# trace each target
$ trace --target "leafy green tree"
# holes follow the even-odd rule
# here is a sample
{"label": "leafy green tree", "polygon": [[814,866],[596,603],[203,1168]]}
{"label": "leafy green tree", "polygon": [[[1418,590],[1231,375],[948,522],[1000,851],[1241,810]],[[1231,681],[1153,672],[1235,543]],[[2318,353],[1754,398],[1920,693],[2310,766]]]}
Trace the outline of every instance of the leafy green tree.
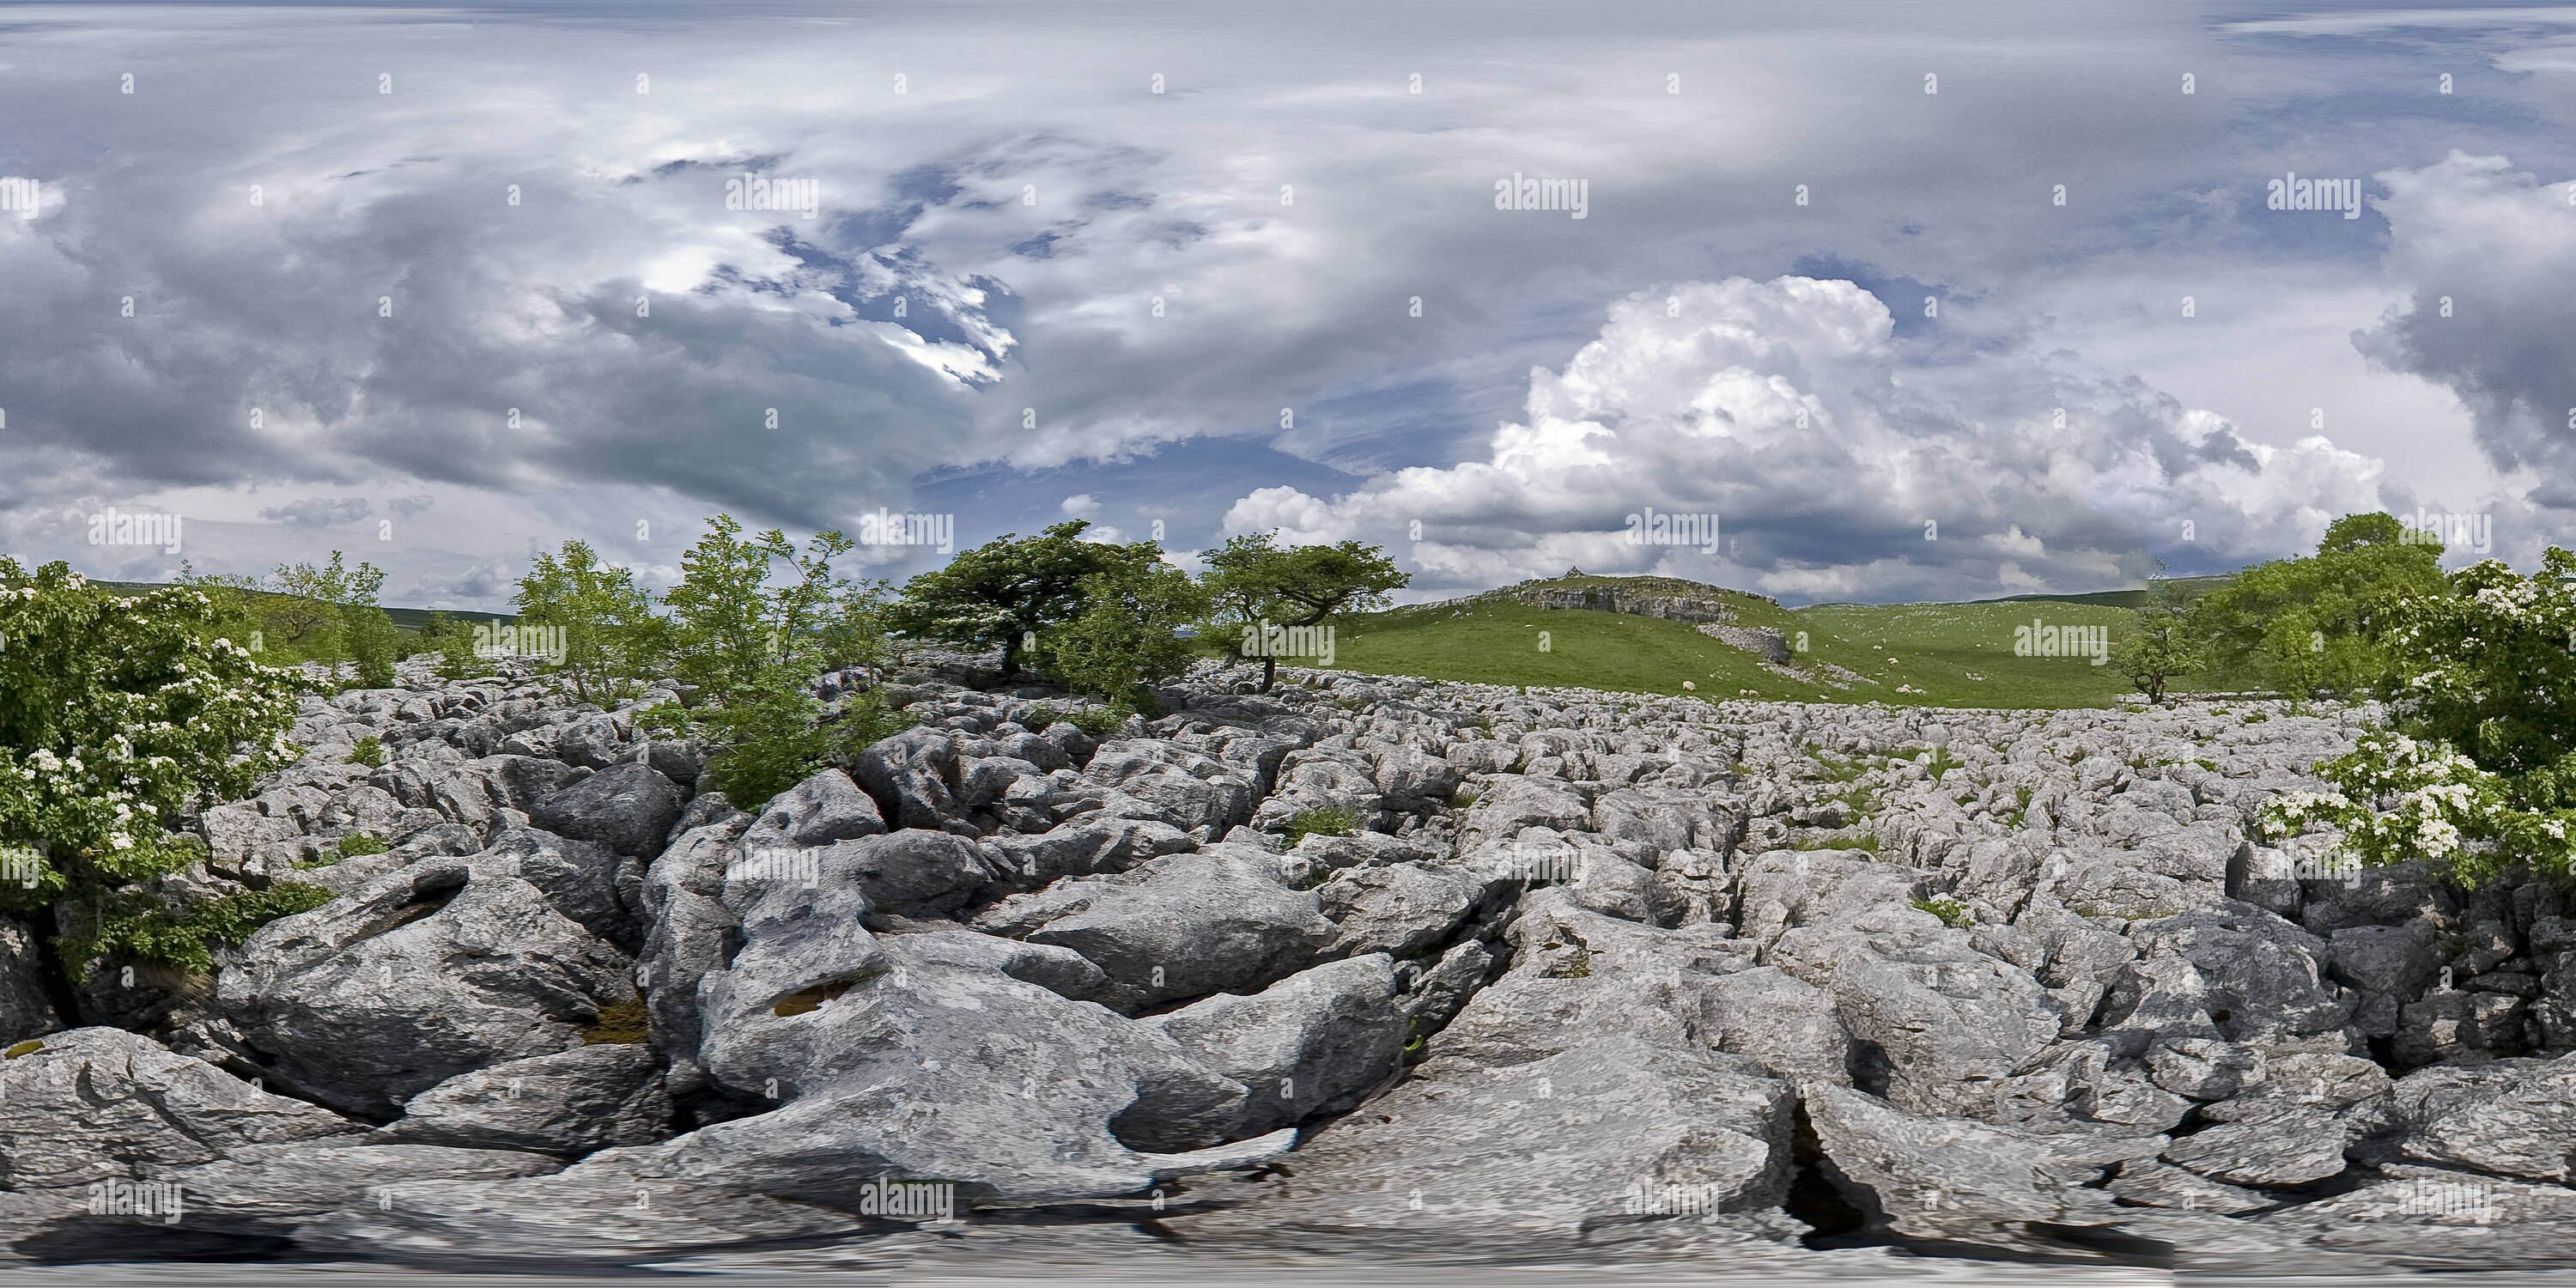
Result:
{"label": "leafy green tree", "polygon": [[2355,695],[2368,691],[2391,672],[2383,644],[2394,604],[2412,596],[2441,590],[2440,545],[2415,539],[2389,514],[2363,513],[2344,517],[2330,526],[2315,556],[2267,562],[2245,570],[2192,603],[2187,628],[2212,673],[2300,697],[2326,693]]}
{"label": "leafy green tree", "polygon": [[433,612],[422,630],[423,641],[436,651],[435,671],[443,681],[453,682],[494,674],[497,669],[493,662],[476,651],[474,625],[443,612]]}
{"label": "leafy green tree", "polygon": [[292,670],[261,665],[243,646],[219,636],[224,608],[205,591],[184,584],[129,598],[107,593],[57,561],[31,573],[13,558],[0,557],[0,762],[0,850],[12,879],[0,881],[0,907],[25,913],[68,902],[89,910],[92,927],[125,913],[138,901],[131,884],[188,866],[203,850],[165,830],[164,820],[248,791],[258,777],[291,762],[300,751],[285,739],[310,682]]}
{"label": "leafy green tree", "polygon": [[[893,731],[879,701],[869,694],[845,703],[841,720],[826,726],[823,707],[804,687],[822,671],[848,666],[877,666],[885,659],[879,618],[884,585],[834,575],[831,562],[854,545],[838,530],[816,534],[801,554],[778,529],[746,539],[738,522],[721,514],[709,522],[711,530],[683,558],[684,581],[665,595],[679,676],[701,688],[693,712],[655,711],[665,727],[699,732],[722,749],[714,767],[718,786],[743,807],[752,808],[854,749],[853,740],[875,741]],[[771,585],[780,561],[794,570],[793,581]]]}
{"label": "leafy green tree", "polygon": [[1088,606],[1079,618],[1051,633],[1046,651],[1047,670],[1068,687],[1150,714],[1156,710],[1153,686],[1184,671],[1197,654],[1193,642],[1178,632],[1208,615],[1211,600],[1206,589],[1180,569],[1159,561],[1095,574],[1081,584]]}
{"label": "leafy green tree", "polygon": [[667,624],[653,613],[650,593],[636,585],[630,569],[602,563],[587,543],[568,539],[557,554],[536,554],[528,573],[520,579],[514,601],[521,624],[561,630],[564,654],[553,670],[571,680],[577,699],[604,705],[634,694],[642,677],[661,666],[670,631]]}
{"label": "leafy green tree", "polygon": [[2200,669],[2203,649],[2187,625],[2187,601],[2173,581],[2161,574],[2161,560],[2158,575],[2149,578],[2147,602],[2135,612],[2128,633],[2112,647],[2111,664],[2138,686],[2152,704],[2161,704],[2172,679]]}
{"label": "leafy green tree", "polygon": [[1050,526],[1038,537],[1022,538],[1013,533],[956,555],[946,567],[913,577],[888,615],[891,627],[913,638],[942,640],[972,648],[1001,647],[1003,676],[1017,675],[1029,644],[1081,616],[1087,609],[1082,588],[1086,578],[1159,562],[1160,551],[1150,543],[1119,545],[1082,541],[1087,522],[1075,520]]}
{"label": "leafy green tree", "polygon": [[[1205,552],[1208,588],[1219,615],[1212,630],[1237,641],[1228,645],[1230,656],[1244,656],[1243,639],[1256,638],[1270,626],[1294,628],[1321,626],[1342,613],[1384,609],[1388,592],[1409,584],[1409,575],[1397,569],[1380,548],[1356,541],[1297,547],[1279,547],[1273,533],[1232,537],[1223,547]],[[1277,659],[1264,650],[1262,691],[1269,692],[1275,681]]]}
{"label": "leafy green tree", "polygon": [[2266,824],[2277,833],[2321,823],[2343,830],[2345,850],[2367,863],[2439,860],[2466,884],[2476,885],[2520,863],[2562,877],[2576,877],[2576,554],[2552,547],[2538,576],[2520,577],[2499,561],[2488,560],[2449,575],[2445,591],[2412,595],[2391,606],[2386,641],[2393,674],[2380,688],[2392,711],[2391,727],[2366,732],[2353,752],[2315,767],[2335,791],[2286,795],[2267,805]]}

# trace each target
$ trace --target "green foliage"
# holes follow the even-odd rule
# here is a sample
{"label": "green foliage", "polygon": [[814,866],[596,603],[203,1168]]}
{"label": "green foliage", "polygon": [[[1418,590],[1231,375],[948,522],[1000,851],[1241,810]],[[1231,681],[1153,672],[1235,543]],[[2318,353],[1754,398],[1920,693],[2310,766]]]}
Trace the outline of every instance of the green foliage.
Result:
{"label": "green foliage", "polygon": [[2437,563],[2443,547],[2410,539],[2393,516],[2365,513],[2347,516],[2331,525],[2315,556],[2257,564],[2192,603],[2186,615],[2187,628],[2210,673],[2299,697],[2330,693],[2358,695],[2383,683],[2394,671],[2384,645],[2397,603],[2414,596],[2441,593],[2445,582]]}
{"label": "green foliage", "polygon": [[360,685],[367,688],[391,688],[396,682],[396,665],[407,653],[408,639],[381,608],[373,605],[351,605],[340,609],[340,650],[354,665]]}
{"label": "green foliage", "polygon": [[336,846],[337,851],[343,859],[387,853],[391,848],[384,840],[362,833],[351,833],[340,838]]}
{"label": "green foliage", "polygon": [[1205,615],[1210,600],[1206,591],[1182,570],[1160,560],[1115,568],[1086,578],[1082,588],[1089,606],[1080,616],[1041,640],[1044,669],[1069,688],[1142,712],[1158,709],[1153,687],[1183,672],[1196,654],[1194,643],[1177,632]]}
{"label": "green foliage", "polygon": [[[882,583],[860,583],[833,575],[831,561],[854,545],[838,530],[814,535],[802,554],[776,529],[747,540],[730,515],[710,520],[710,531],[683,557],[684,581],[665,596],[676,669],[683,680],[701,686],[696,710],[656,706],[645,717],[654,728],[702,734],[719,748],[711,767],[722,790],[744,808],[753,808],[812,773],[893,731],[895,723],[873,693],[844,704],[842,720],[830,727],[820,723],[824,708],[803,686],[826,669],[882,663],[885,648],[880,626]],[[781,560],[796,573],[794,581],[774,587],[768,581]]]}
{"label": "green foliage", "polygon": [[1087,522],[1075,520],[1050,526],[1038,537],[1022,538],[1013,533],[956,555],[946,567],[914,577],[888,612],[888,626],[914,639],[939,640],[971,648],[1001,647],[1003,675],[1017,675],[1027,646],[1084,615],[1088,607],[1082,586],[1092,577],[1161,561],[1159,550],[1150,542],[1124,546],[1082,541]]}
{"label": "green foliage", "polygon": [[216,944],[239,945],[272,920],[321,907],[334,897],[328,889],[303,883],[279,882],[263,890],[250,890],[202,903],[184,920],[175,919],[151,900],[126,895],[101,904],[102,912],[62,944],[63,958],[78,979],[85,979],[89,963],[99,960],[158,963],[201,974],[213,970],[212,949]]}
{"label": "green foliage", "polygon": [[244,648],[214,633],[223,624],[216,601],[195,587],[176,586],[128,598],[106,593],[58,562],[31,573],[15,560],[0,556],[0,844],[38,851],[36,886],[0,885],[0,905],[24,912],[64,898],[89,899],[117,886],[183,867],[198,854],[190,842],[166,834],[161,821],[217,800],[246,795],[254,780],[300,754],[286,739],[307,681],[290,670],[260,665]]}
{"label": "green foliage", "polygon": [[[1279,547],[1272,533],[1231,537],[1223,547],[1204,552],[1210,633],[1223,641],[1228,657],[1239,660],[1267,626],[1310,627],[1327,623],[1340,614],[1381,609],[1387,605],[1387,592],[1409,584],[1409,575],[1397,569],[1381,548],[1352,540],[1333,545]],[[1264,692],[1274,684],[1277,658],[1264,649]]]}
{"label": "green foliage", "polygon": [[389,755],[380,738],[372,734],[360,739],[353,745],[345,763],[361,764],[373,768],[380,768],[387,763]]}
{"label": "green foliage", "polygon": [[1287,832],[1287,846],[1292,849],[1308,835],[1339,837],[1352,835],[1358,825],[1357,816],[1350,808],[1339,806],[1312,808],[1293,817]]}
{"label": "green foliage", "polygon": [[473,627],[443,612],[434,612],[423,627],[422,638],[436,650],[435,672],[441,679],[452,683],[495,674],[497,669],[493,662],[476,651]]}
{"label": "green foliage", "polygon": [[1936,782],[1941,781],[1947,772],[1961,767],[1964,763],[1950,755],[1946,746],[1933,747],[1922,760],[1926,767],[1929,777]]}
{"label": "green foliage", "polygon": [[14,1059],[46,1049],[42,1039],[29,1039],[11,1045],[4,1051],[0,1051],[0,1059]]}
{"label": "green foliage", "polygon": [[1463,810],[1470,808],[1481,799],[1480,793],[1473,789],[1462,787],[1454,793],[1449,803],[1451,808]]}
{"label": "green foliage", "polygon": [[[521,625],[560,629],[564,654],[550,669],[571,681],[577,699],[606,706],[636,693],[639,679],[663,664],[671,635],[670,625],[653,613],[650,594],[634,584],[632,570],[602,563],[586,542],[567,540],[556,554],[537,554],[513,597]],[[442,646],[442,668],[463,666]],[[472,653],[470,641],[462,652]]]}
{"label": "green foliage", "polygon": [[1128,719],[1135,714],[1132,708],[1119,704],[1080,708],[1059,708],[1049,704],[1038,704],[1023,721],[1023,725],[1039,731],[1055,722],[1069,723],[1094,739],[1107,737],[1122,731]]}
{"label": "green foliage", "polygon": [[2188,604],[2178,585],[2160,574],[2149,579],[2146,604],[2137,609],[2126,633],[2113,644],[2110,665],[2137,686],[2151,705],[2161,705],[2170,683],[2179,676],[2199,670],[2205,664],[2205,643],[2189,628]]}
{"label": "green foliage", "polygon": [[1913,900],[1911,905],[1919,910],[1932,914],[1947,926],[1956,929],[1965,929],[1974,924],[1974,919],[1967,905],[1960,901],[1945,896]]}
{"label": "green foliage", "polygon": [[2395,727],[2366,732],[2353,752],[2316,766],[2314,772],[2336,790],[2276,797],[2264,810],[2267,830],[2278,834],[2321,823],[2342,829],[2344,853],[2371,864],[2425,859],[2444,864],[2463,884],[2478,885],[2519,864],[2560,877],[2576,876],[2576,583],[2576,553],[2551,547],[2541,573],[2525,579],[2492,559],[2449,575],[2446,594],[2418,594],[2391,606],[2386,642],[2393,676],[2381,690],[2391,701]]}

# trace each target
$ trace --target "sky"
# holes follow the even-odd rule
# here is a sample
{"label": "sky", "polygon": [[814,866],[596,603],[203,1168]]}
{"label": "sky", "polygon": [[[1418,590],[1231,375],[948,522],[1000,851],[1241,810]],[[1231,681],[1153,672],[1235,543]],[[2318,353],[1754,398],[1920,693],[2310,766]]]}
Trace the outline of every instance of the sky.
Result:
{"label": "sky", "polygon": [[[577,538],[664,586],[713,513],[802,536],[884,515],[936,515],[957,548],[1079,517],[1099,539],[1158,542],[1179,565],[1238,533],[1383,544],[1427,600],[1566,571],[1669,574],[1806,602],[1948,600],[2105,589],[2306,552],[2337,515],[2480,517],[2491,549],[2453,542],[2449,567],[2576,540],[2576,8],[2126,4],[1071,3],[1042,4],[0,5],[0,337],[0,551],[124,581],[265,570],[338,550],[385,570],[388,605],[503,610],[531,554]],[[932,544],[863,543],[851,571],[899,580],[945,561]],[[1657,515],[1714,518],[1716,541],[1631,541]],[[2328,182],[2326,209],[2274,209],[2272,184]]]}

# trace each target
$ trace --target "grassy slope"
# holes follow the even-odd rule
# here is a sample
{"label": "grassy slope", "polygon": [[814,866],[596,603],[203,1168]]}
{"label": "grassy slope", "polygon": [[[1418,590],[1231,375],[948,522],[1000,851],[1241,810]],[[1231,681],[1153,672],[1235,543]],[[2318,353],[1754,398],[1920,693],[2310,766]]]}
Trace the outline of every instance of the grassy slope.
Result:
{"label": "grassy slope", "polygon": [[[384,612],[399,629],[416,634],[427,621],[434,610],[414,608],[386,607]],[[163,588],[163,584],[96,581],[95,585],[118,595],[132,596]],[[516,621],[514,616],[469,610],[448,610],[451,617],[468,623]]]}
{"label": "grassy slope", "polygon": [[[1881,682],[1842,690],[1787,678],[1762,668],[1756,659],[1682,623],[1598,611],[1537,609],[1512,601],[1405,608],[1353,618],[1338,632],[1335,664],[1342,669],[1474,682],[1678,694],[1685,679],[1697,682],[1697,694],[1723,700],[1750,688],[1766,699],[2014,708],[2108,706],[2135,687],[2112,671],[2078,659],[2015,658],[2012,628],[2038,617],[2054,624],[2125,627],[2129,613],[2113,607],[2067,602],[1945,605],[1836,605],[1789,611],[1756,596],[1688,583],[1586,576],[1553,584],[1617,583],[1645,590],[1725,599],[1737,606],[1739,625],[1778,627],[1794,646],[1805,635],[1804,661],[1829,661]],[[1544,631],[1550,650],[1537,647]],[[1901,684],[1922,692],[1898,693]]]}

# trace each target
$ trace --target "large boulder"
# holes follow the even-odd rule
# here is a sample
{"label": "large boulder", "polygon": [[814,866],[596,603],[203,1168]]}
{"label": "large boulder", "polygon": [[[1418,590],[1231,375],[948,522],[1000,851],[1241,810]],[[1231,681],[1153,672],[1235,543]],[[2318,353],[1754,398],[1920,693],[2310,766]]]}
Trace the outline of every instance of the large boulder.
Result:
{"label": "large boulder", "polygon": [[414,1096],[406,1105],[404,1117],[385,1129],[389,1139],[410,1143],[578,1157],[607,1147],[647,1144],[667,1134],[672,1109],[662,1082],[662,1066],[645,1045],[603,1043],[502,1063],[456,1076]]}
{"label": "large boulder", "polygon": [[1397,1003],[1397,979],[1390,959],[1380,952],[1316,966],[1249,996],[1218,994],[1160,1017],[1158,1024],[1202,1065],[1245,1086],[1241,1121],[1227,1134],[1247,1137],[1349,1109],[1362,1095],[1392,1080],[1406,1036],[1406,1020]]}
{"label": "large boulder", "polygon": [[978,929],[1080,952],[1131,993],[1131,1007],[1139,1008],[1225,991],[1253,991],[1312,965],[1337,938],[1339,929],[1321,915],[1316,893],[1288,888],[1274,863],[1198,853],[1161,857],[1117,876],[1056,882],[1049,889],[1004,900],[976,918]]}
{"label": "large boulder", "polygon": [[542,892],[495,860],[436,858],[387,875],[321,908],[274,921],[256,933],[218,979],[216,1011],[230,1027],[239,1056],[275,1081],[345,1113],[379,1119],[393,1118],[409,1098],[454,1075],[498,1062],[567,1049],[605,1006],[635,997],[628,959],[550,906]]}
{"label": "large boulder", "polygon": [[608,767],[538,802],[529,815],[539,826],[571,838],[597,843],[619,854],[650,859],[657,852],[686,804],[678,787],[645,762],[629,761]]}
{"label": "large boulder", "polygon": [[39,1048],[0,1059],[0,1189],[25,1191],[75,1187],[134,1174],[136,1169],[168,1169],[213,1161],[248,1146],[344,1136],[359,1130],[357,1124],[311,1103],[273,1094],[200,1059],[178,1055],[145,1037],[111,1028],[83,1028],[47,1035]]}
{"label": "large boulder", "polygon": [[957,821],[962,812],[955,797],[956,752],[947,731],[917,727],[868,746],[856,759],[856,778],[878,805],[881,817],[896,828],[940,829],[944,822]]}

